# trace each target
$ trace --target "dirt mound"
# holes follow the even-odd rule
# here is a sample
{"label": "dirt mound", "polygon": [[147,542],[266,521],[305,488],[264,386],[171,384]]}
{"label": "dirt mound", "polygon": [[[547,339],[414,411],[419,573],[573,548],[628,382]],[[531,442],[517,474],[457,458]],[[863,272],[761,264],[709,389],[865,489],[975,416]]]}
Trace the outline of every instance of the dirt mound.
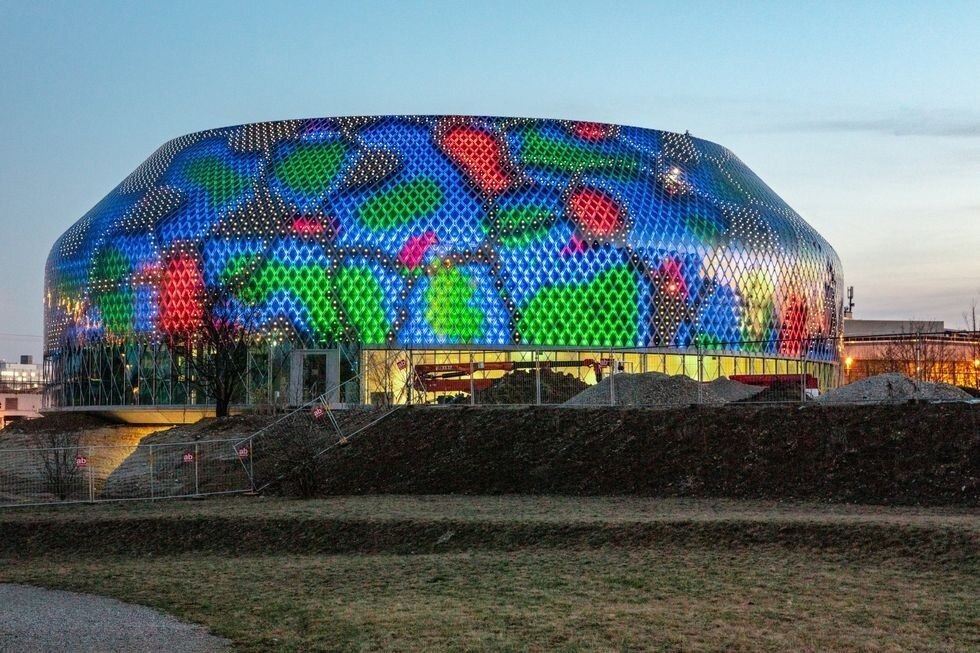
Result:
{"label": "dirt mound", "polygon": [[220,439],[246,437],[269,425],[281,416],[253,415],[236,415],[222,418],[208,417],[194,423],[174,426],[168,429],[159,431],[144,440],[144,444],[155,444],[185,442],[209,439]]}
{"label": "dirt mound", "polygon": [[974,398],[980,398],[980,388],[976,387],[966,386],[961,385],[957,387],[965,392]]}
{"label": "dirt mound", "polygon": [[918,381],[897,373],[888,373],[866,378],[830,391],[817,399],[821,402],[829,404],[840,403],[903,403],[911,401],[967,401],[973,398],[970,394],[950,384]]}
{"label": "dirt mound", "polygon": [[888,504],[939,504],[980,505],[980,483],[975,462],[980,456],[980,406],[950,403],[858,406],[761,406],[732,404],[666,411],[642,408],[482,407],[413,407],[400,409],[325,457],[323,490],[329,494],[406,493],[624,495],[802,499]]}
{"label": "dirt mound", "polygon": [[[238,446],[251,447],[255,470],[266,478],[275,478],[283,473],[300,458],[305,460],[337,441],[341,435],[327,418],[314,419],[309,411],[303,410],[287,416],[243,415],[220,418],[207,418],[192,424],[178,426],[146,436],[107,477],[103,493],[104,497],[163,496],[180,496],[203,492],[214,492],[244,489],[247,485],[244,468],[238,454]],[[348,435],[372,422],[382,412],[374,406],[332,411],[338,426],[344,435]],[[184,453],[195,452],[197,476],[183,461]]]}
{"label": "dirt mound", "polygon": [[[495,404],[536,404],[538,400],[536,387],[537,379],[534,371],[517,370],[498,379],[489,387],[475,392],[475,402],[480,405]],[[548,368],[541,368],[540,373],[541,396],[540,401],[545,404],[562,404],[590,386],[573,375],[552,370]],[[471,399],[467,396],[463,396],[454,403],[467,404]]]}
{"label": "dirt mound", "polygon": [[749,400],[763,392],[767,388],[760,386],[749,385],[724,377],[720,377],[706,384],[714,394],[725,401],[734,402]]}
{"label": "dirt mound", "polygon": [[[76,413],[61,413],[20,423],[13,427],[0,431],[0,483],[3,487],[0,503],[26,502],[50,499],[57,495],[73,499],[88,499],[93,489],[98,494],[115,468],[121,464],[135,449],[142,439],[161,427],[123,424],[100,418]],[[83,473],[73,464],[79,454],[88,460]]]}
{"label": "dirt mound", "polygon": [[598,383],[587,388],[564,403],[571,406],[609,406],[615,398],[614,405],[633,406],[644,406],[658,408],[673,408],[697,404],[717,404],[726,401],[708,384],[700,384],[695,380],[684,375],[672,376],[657,372],[631,374],[618,374],[608,376]]}
{"label": "dirt mound", "polygon": [[772,383],[766,387],[760,388],[761,392],[757,392],[750,396],[742,399],[734,400],[743,403],[786,403],[791,402],[798,403],[802,401],[802,391],[800,381],[780,381]]}
{"label": "dirt mound", "polygon": [[104,417],[84,413],[70,412],[54,413],[34,419],[17,421],[0,431],[0,443],[5,435],[17,434],[56,433],[105,427],[114,425],[119,423]]}

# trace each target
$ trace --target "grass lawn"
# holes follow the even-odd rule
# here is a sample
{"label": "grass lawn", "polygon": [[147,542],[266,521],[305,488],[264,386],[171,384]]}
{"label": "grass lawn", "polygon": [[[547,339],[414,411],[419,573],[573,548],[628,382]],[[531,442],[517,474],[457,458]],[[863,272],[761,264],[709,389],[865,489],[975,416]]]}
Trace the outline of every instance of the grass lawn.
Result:
{"label": "grass lawn", "polygon": [[151,606],[208,626],[217,634],[231,638],[242,650],[433,650],[618,649],[921,650],[976,650],[980,643],[977,564],[924,569],[910,561],[868,562],[768,548],[725,550],[667,549],[648,550],[532,551],[422,555],[266,556],[173,556],[136,559],[29,560],[6,565],[0,576],[5,580],[97,593]]}
{"label": "grass lawn", "polygon": [[[98,555],[61,552],[0,558],[0,580],[97,593],[147,605],[205,625],[243,650],[755,650],[980,650],[980,557],[974,549],[953,556],[834,547],[700,542],[683,546],[669,539],[640,546],[527,546],[413,554],[348,554],[202,551],[182,554]],[[671,520],[687,528],[693,517],[723,520],[728,513],[756,519],[833,521],[836,515],[858,529],[878,516],[901,527],[977,530],[976,511],[783,506],[754,503],[598,499],[381,497],[310,502],[264,502],[279,519],[294,513],[307,524],[342,511],[351,519],[477,520],[485,524],[511,519],[540,523]],[[222,514],[247,520],[256,502],[203,502],[90,507],[0,514],[0,538],[10,520],[55,521],[69,529],[84,529],[87,521],[169,513]]]}

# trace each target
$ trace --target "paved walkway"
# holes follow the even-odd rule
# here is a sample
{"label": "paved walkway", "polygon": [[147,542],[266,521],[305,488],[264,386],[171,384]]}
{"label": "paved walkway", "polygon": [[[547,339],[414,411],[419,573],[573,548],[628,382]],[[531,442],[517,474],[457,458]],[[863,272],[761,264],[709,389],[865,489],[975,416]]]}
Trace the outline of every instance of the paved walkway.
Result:
{"label": "paved walkway", "polygon": [[38,588],[24,585],[0,584],[0,651],[13,653],[28,652],[92,651],[197,653],[229,650],[228,641],[208,634],[204,627],[185,623],[146,607],[130,604],[99,596]]}

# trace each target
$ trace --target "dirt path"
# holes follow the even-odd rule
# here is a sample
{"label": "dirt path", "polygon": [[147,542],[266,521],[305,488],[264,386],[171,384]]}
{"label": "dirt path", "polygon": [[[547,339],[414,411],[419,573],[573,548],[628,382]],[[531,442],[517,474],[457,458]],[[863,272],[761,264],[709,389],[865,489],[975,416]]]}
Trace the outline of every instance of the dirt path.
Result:
{"label": "dirt path", "polygon": [[149,608],[98,596],[45,589],[24,585],[0,584],[0,650],[10,653],[44,651],[123,651],[192,653],[229,650],[227,640],[210,635],[204,627],[184,623]]}

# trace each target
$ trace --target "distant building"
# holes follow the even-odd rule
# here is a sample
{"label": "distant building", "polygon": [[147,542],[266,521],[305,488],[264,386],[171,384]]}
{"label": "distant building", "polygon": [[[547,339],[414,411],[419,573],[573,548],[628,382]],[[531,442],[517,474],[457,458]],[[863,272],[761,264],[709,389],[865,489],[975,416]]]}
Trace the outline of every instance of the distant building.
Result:
{"label": "distant building", "polygon": [[20,420],[37,418],[41,416],[40,412],[43,394],[39,390],[35,392],[26,392],[10,393],[0,392],[0,430],[9,424]]}
{"label": "distant building", "polygon": [[980,336],[974,331],[946,329],[943,321],[893,320],[867,320],[845,319],[844,324],[844,381],[849,382],[888,372],[897,372],[920,380],[980,388]]}
{"label": "distant building", "polygon": [[33,362],[33,356],[27,355],[21,355],[19,364],[0,360],[0,393],[21,392],[40,392],[43,384],[43,375],[42,366]]}
{"label": "distant building", "polygon": [[9,362],[0,360],[0,429],[14,421],[41,417],[39,411],[42,405],[43,389],[43,375],[42,366],[33,362],[33,356],[21,355],[18,363]]}

